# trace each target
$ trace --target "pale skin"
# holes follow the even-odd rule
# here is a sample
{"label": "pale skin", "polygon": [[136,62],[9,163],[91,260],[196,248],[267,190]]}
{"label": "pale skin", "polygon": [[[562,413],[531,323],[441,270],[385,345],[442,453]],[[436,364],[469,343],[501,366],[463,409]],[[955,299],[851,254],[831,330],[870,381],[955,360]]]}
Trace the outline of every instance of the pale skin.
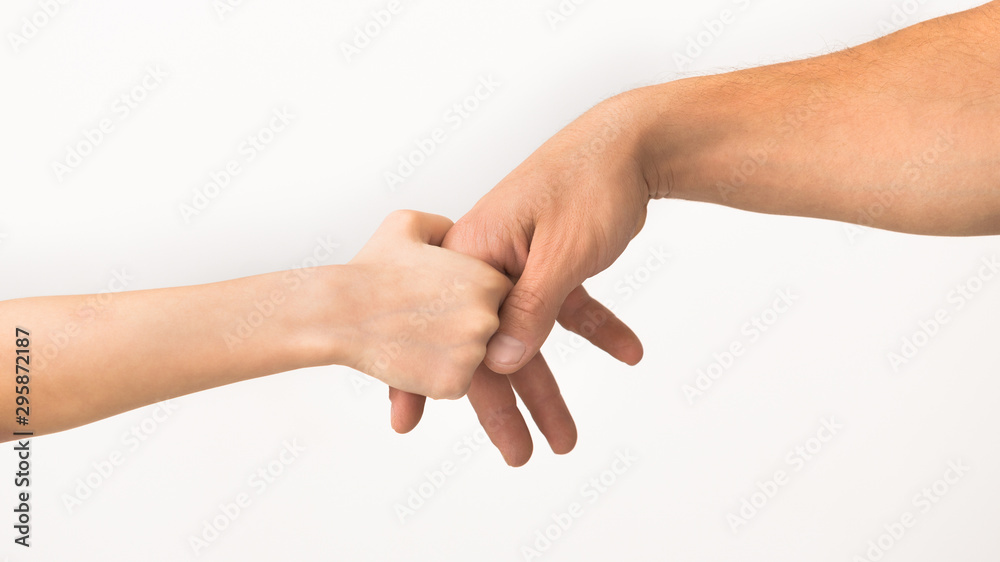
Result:
{"label": "pale skin", "polygon": [[[512,284],[501,274],[479,260],[438,247],[452,223],[444,217],[399,210],[389,216],[367,244],[349,264],[268,274],[207,285],[120,293],[101,301],[89,295],[30,298],[0,302],[0,363],[15,369],[17,327],[30,331],[28,393],[15,393],[14,378],[0,387],[0,397],[7,415],[0,419],[3,440],[11,440],[15,431],[31,431],[37,436],[69,429],[155,402],[274,373],[321,365],[343,365],[363,371],[393,386],[435,398],[455,399],[464,395],[498,325],[497,310]],[[26,395],[30,409],[29,426],[16,425],[13,407],[17,395]],[[248,318],[255,329],[239,329]]]}
{"label": "pale skin", "polygon": [[[480,200],[446,235],[443,245],[484,260],[517,282],[500,311],[501,326],[470,386],[469,399],[491,439],[511,466],[523,465],[532,453],[531,435],[514,399],[517,392],[556,454],[573,449],[577,436],[574,422],[538,350],[556,321],[630,365],[642,357],[641,343],[628,328],[583,291],[580,283],[612,264],[646,220],[646,206],[651,200],[673,198],[715,203],[755,212],[823,218],[916,234],[960,236],[1000,234],[1000,2],[994,1],[972,10],[925,22],[852,49],[810,59],[631,90],[600,104],[557,133]],[[406,433],[420,421],[424,398],[392,390],[394,429]],[[596,316],[607,320],[596,328],[585,321]]]}

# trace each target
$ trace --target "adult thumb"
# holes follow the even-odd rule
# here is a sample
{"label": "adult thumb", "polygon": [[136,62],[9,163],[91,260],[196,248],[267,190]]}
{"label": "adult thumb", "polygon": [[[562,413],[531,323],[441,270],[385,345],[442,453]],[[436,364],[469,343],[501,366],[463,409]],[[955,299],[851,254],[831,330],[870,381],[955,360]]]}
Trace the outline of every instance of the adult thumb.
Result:
{"label": "adult thumb", "polygon": [[578,285],[579,281],[568,278],[568,270],[551,266],[557,260],[544,260],[536,253],[530,254],[524,271],[502,304],[499,315],[500,325],[498,330],[489,341],[484,362],[493,371],[500,374],[511,374],[519,370],[533,358],[550,333],[560,309],[569,292]]}

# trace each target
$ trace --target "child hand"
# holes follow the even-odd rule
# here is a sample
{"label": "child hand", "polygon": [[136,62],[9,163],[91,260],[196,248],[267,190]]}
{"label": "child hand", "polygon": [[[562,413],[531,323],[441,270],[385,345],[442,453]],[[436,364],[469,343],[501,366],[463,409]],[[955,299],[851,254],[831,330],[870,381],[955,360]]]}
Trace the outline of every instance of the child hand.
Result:
{"label": "child hand", "polygon": [[437,399],[456,399],[465,395],[471,383],[473,373],[485,356],[487,343],[499,326],[498,311],[512,284],[506,277],[484,262],[438,246],[453,223],[445,217],[411,211],[397,211],[388,216],[370,240],[348,265],[354,289],[353,314],[349,321],[352,332],[349,348],[350,366],[379,379],[395,388]]}

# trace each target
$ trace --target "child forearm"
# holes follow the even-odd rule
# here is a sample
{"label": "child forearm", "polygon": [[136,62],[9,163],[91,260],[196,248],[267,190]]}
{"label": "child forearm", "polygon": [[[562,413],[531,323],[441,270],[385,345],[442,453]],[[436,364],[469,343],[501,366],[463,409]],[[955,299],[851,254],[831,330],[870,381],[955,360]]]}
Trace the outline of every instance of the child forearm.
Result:
{"label": "child forearm", "polygon": [[[23,299],[0,303],[0,334],[11,334],[0,343],[0,358],[13,369],[18,347],[14,339],[28,339],[27,368],[29,377],[30,429],[36,435],[60,431],[169,398],[318,363],[316,345],[308,333],[309,298],[316,280],[301,277],[301,271],[263,275],[214,284],[93,296],[66,296]],[[320,277],[327,288],[344,282],[344,265],[313,270],[310,277]],[[347,363],[338,333],[332,332],[325,343],[330,363]],[[11,414],[0,419],[4,439],[12,439],[16,418]],[[14,405],[14,377],[0,391],[8,404]],[[17,328],[27,331],[30,337],[14,338]],[[347,321],[343,306],[332,312]],[[350,292],[331,290],[344,296]]]}
{"label": "child forearm", "polygon": [[[72,428],[158,401],[266,375],[305,367],[336,364],[359,369],[401,390],[438,398],[455,398],[464,395],[485,352],[486,343],[498,326],[497,311],[511,283],[493,268],[481,261],[437,247],[452,224],[446,218],[411,212],[395,212],[349,264],[275,273],[204,285],[93,296],[67,296],[21,299],[0,303],[0,365],[10,366],[11,379],[0,384],[0,404],[12,409],[19,398],[29,410],[28,425],[19,425],[14,412],[0,417],[3,440],[12,440],[14,431],[32,431],[36,436]],[[21,362],[25,384],[15,384],[15,362]]]}

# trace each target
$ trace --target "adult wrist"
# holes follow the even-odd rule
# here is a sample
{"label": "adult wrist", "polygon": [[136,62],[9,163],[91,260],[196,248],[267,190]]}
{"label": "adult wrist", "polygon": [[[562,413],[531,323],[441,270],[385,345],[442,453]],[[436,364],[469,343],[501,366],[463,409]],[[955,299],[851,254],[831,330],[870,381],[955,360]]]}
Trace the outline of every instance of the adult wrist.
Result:
{"label": "adult wrist", "polygon": [[660,198],[660,190],[669,189],[669,183],[659,176],[656,159],[657,154],[656,123],[658,116],[658,110],[654,92],[647,87],[627,91],[607,99],[593,109],[586,117],[595,118],[603,122],[597,127],[598,133],[591,145],[602,145],[606,140],[613,143],[622,156],[633,159],[642,175],[643,182],[638,186],[642,191],[639,195],[644,200]]}
{"label": "adult wrist", "polygon": [[637,159],[643,169],[650,199],[675,198],[716,202],[715,194],[708,192],[719,178],[719,166],[725,166],[727,145],[731,145],[737,132],[742,130],[734,95],[724,93],[723,77],[709,76],[686,79],[638,89],[631,92],[637,112],[638,133]]}

